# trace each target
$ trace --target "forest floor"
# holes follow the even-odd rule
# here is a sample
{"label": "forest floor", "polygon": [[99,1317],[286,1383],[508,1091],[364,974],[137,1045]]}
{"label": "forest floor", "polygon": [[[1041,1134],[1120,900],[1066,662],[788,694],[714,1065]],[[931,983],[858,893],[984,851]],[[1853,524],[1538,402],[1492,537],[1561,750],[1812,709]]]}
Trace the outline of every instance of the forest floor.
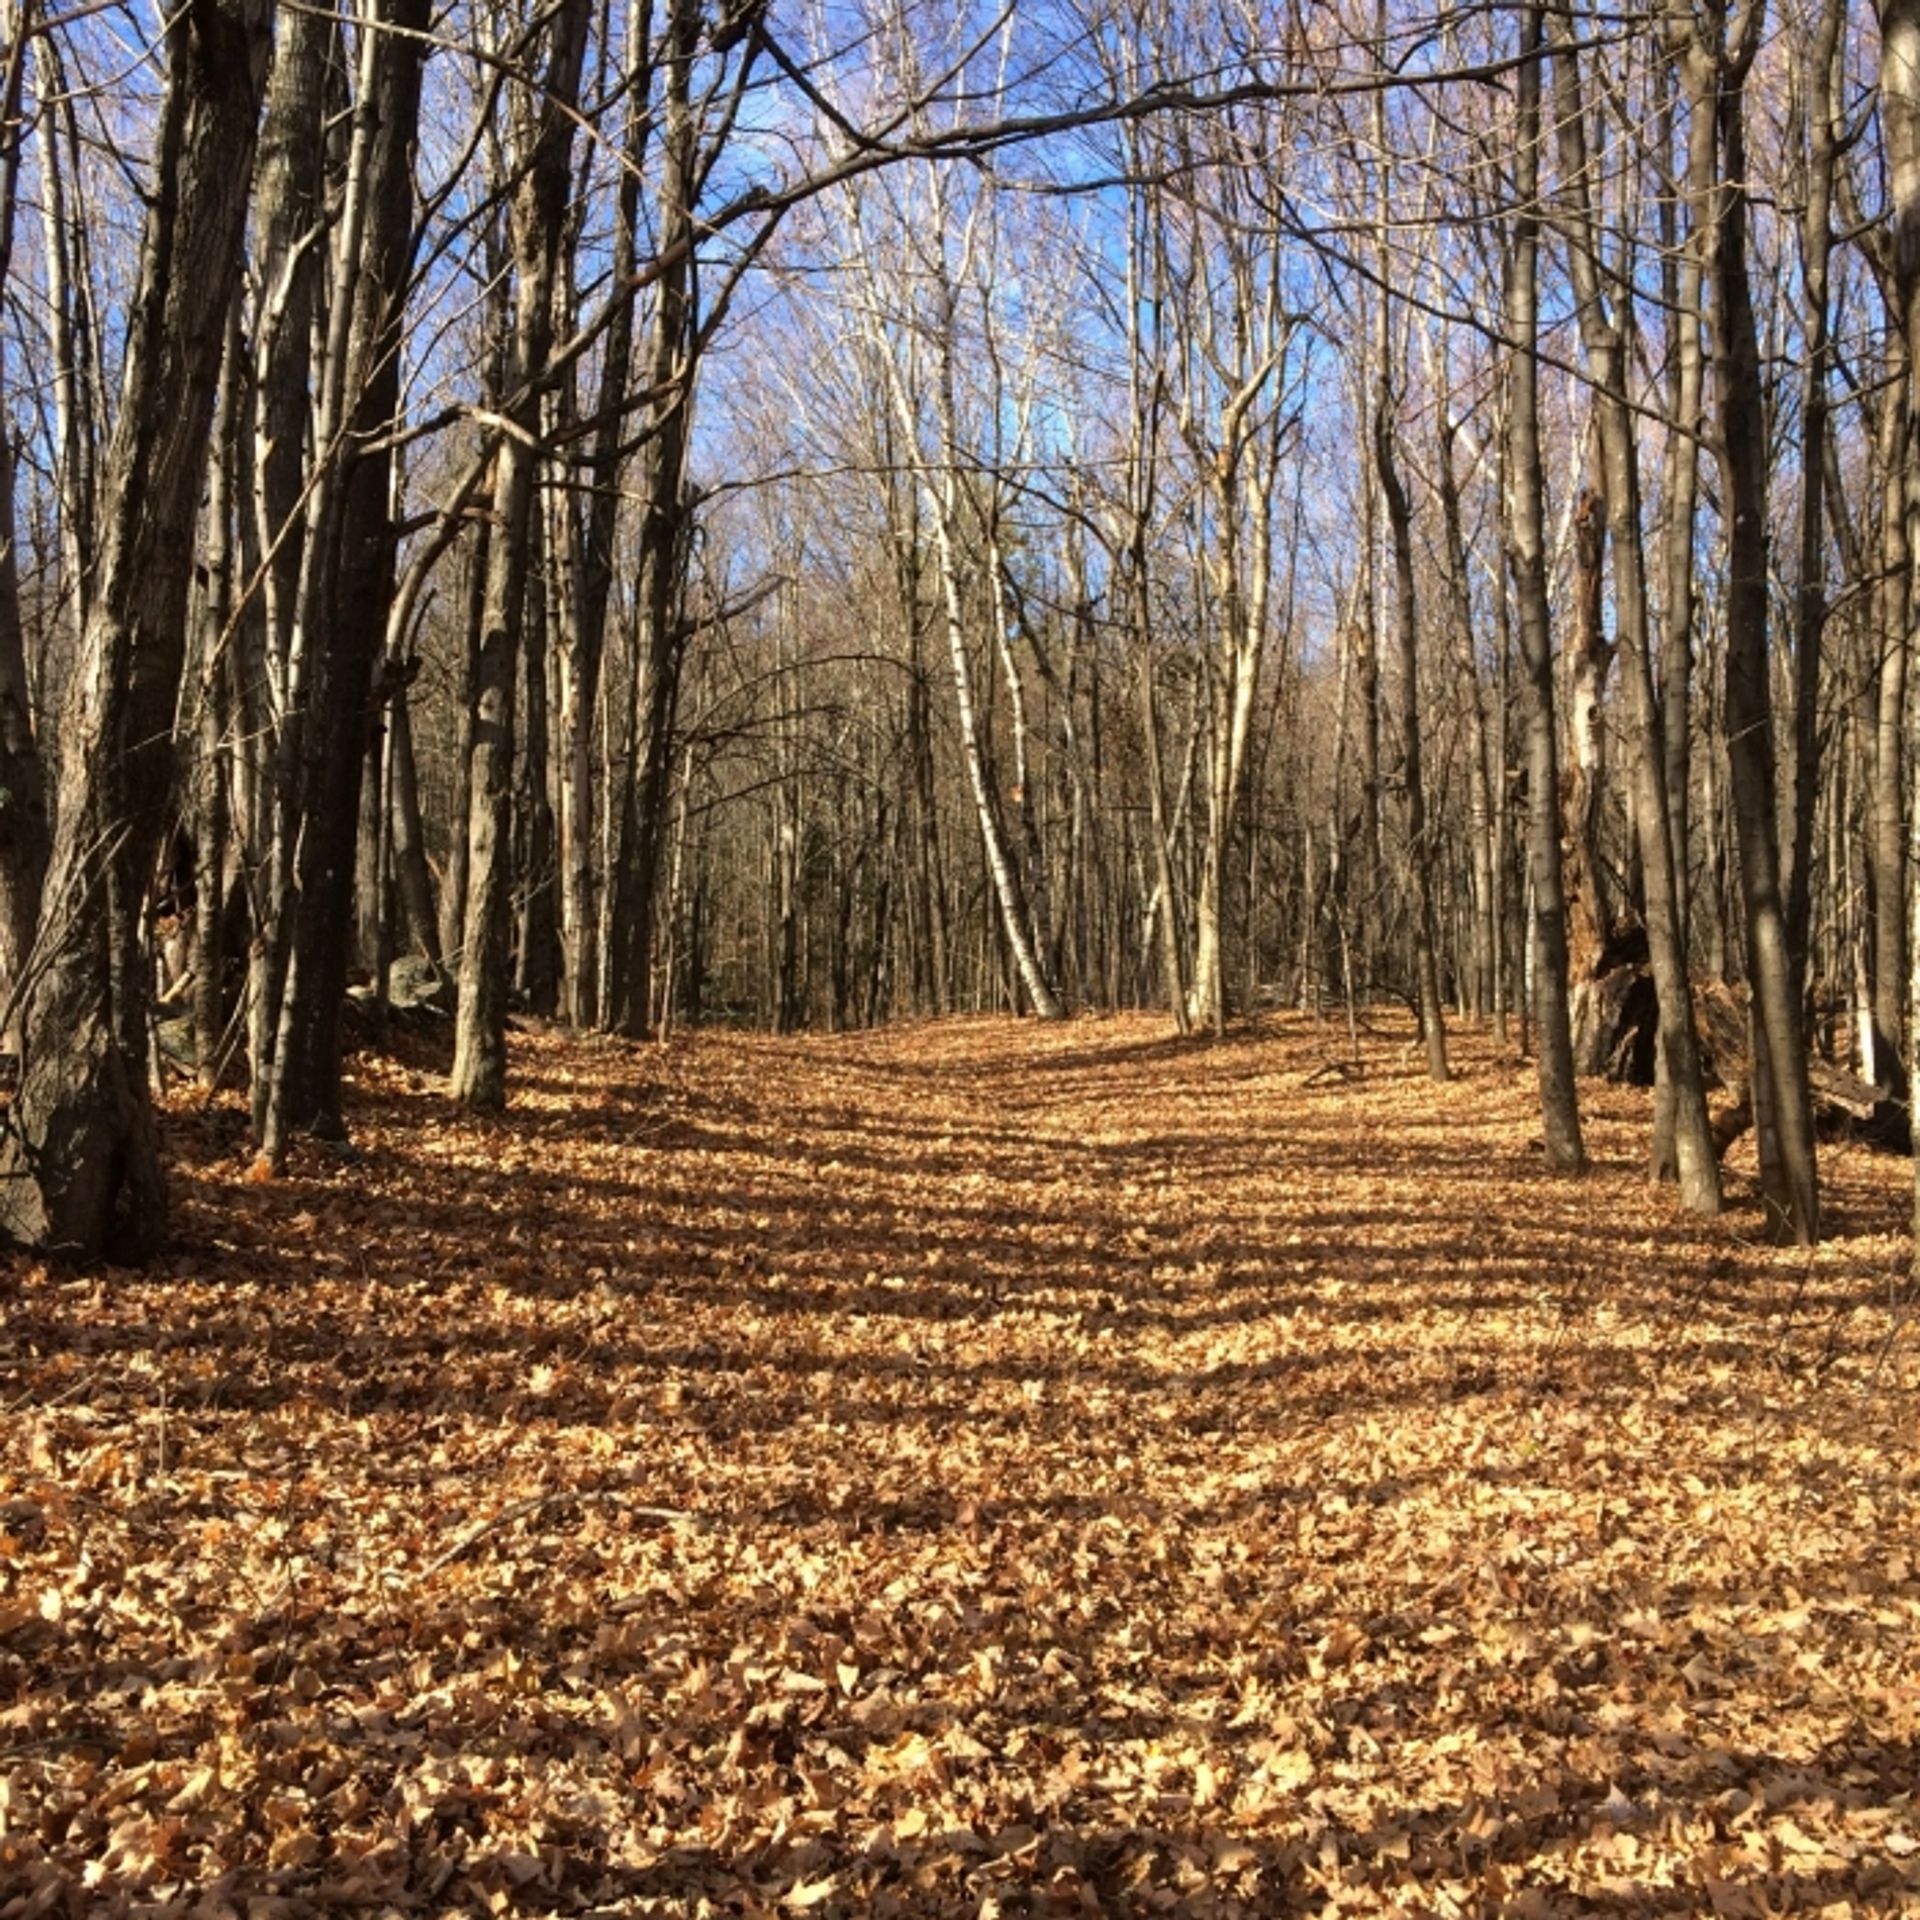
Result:
{"label": "forest floor", "polygon": [[305,1147],[285,1180],[250,1180],[238,1109],[181,1101],[171,1123],[181,1247],[144,1275],[0,1267],[0,1913],[749,1915],[1838,1914],[1920,1911],[1920,1333],[1910,1325],[1907,1165],[1854,1146],[1824,1151],[1832,1237],[1812,1256],[1762,1246],[1747,1161],[1725,1219],[1688,1222],[1639,1178],[1645,1095],[1587,1088],[1592,1174],[1568,1180],[1542,1166],[1529,1070],[1473,1032],[1454,1036],[1460,1078],[1433,1088],[1399,1026],[1366,1038],[1358,1079],[1325,1072],[1344,1036],[1289,1017],[1220,1044],[1175,1041],[1152,1019],[947,1022],[843,1039],[701,1036],[660,1049],[524,1035],[505,1119],[456,1117],[426,1060],[359,1063],[351,1158]]}

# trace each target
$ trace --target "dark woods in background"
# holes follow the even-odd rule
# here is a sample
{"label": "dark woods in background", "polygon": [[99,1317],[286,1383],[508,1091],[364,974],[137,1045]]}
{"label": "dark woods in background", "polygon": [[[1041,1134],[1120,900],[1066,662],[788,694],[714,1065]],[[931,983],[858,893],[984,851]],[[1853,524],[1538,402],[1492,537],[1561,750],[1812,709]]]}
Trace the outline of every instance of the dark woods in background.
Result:
{"label": "dark woods in background", "polygon": [[114,95],[105,43],[8,0],[0,177],[0,940],[19,1079],[0,1152],[0,1226],[24,1245],[139,1256],[165,1231],[150,1085],[158,1057],[249,1089],[258,1151],[344,1130],[340,1065],[355,1022],[442,1021],[457,1101],[502,1103],[510,1009],[639,1037],[706,1020],[839,1028],[952,1010],[1162,1007],[1183,1032],[1283,1003],[1357,1022],[1382,997],[1411,1006],[1440,1079],[1449,1020],[1489,1022],[1537,1059],[1549,1162],[1580,1166],[1579,1074],[1634,1071],[1658,1085],[1650,1169],[1712,1212],[1729,1134],[1753,1126],[1771,1229],[1812,1239],[1821,1112],[1903,1133],[1909,1011],[1914,292],[1920,269],[1920,3],[1678,4],[1635,23],[1518,3],[1451,24],[1396,5],[1050,9],[1039,23],[877,0],[862,16],[694,0],[563,0],[534,14],[387,0],[273,13],[266,0],[192,0],[163,26],[150,99]]}

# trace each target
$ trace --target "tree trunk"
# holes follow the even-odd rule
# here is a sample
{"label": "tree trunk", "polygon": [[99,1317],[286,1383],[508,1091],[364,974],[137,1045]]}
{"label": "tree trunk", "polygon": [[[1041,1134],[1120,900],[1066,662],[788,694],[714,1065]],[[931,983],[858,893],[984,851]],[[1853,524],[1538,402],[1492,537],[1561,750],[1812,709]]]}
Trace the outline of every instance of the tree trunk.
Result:
{"label": "tree trunk", "polygon": [[454,780],[449,809],[450,829],[446,870],[439,903],[440,939],[447,963],[457,979],[465,924],[469,846],[466,828],[471,805],[471,772],[475,729],[474,704],[478,658],[485,611],[485,585],[492,531],[484,517],[475,531],[464,560],[461,597],[462,605],[461,643],[458,655],[458,727],[455,739]]}
{"label": "tree trunk", "polygon": [[1543,7],[1531,4],[1522,17],[1522,63],[1516,77],[1516,211],[1506,277],[1507,391],[1506,533],[1524,678],[1533,999],[1545,1148],[1549,1166],[1572,1171],[1585,1165],[1573,1063],[1568,993],[1568,952],[1562,868],[1558,748],[1544,527],[1544,490],[1538,420],[1538,267]]}
{"label": "tree trunk", "polygon": [[685,440],[679,427],[663,427],[650,452],[662,465],[652,471],[642,541],[640,642],[632,707],[629,779],[625,789],[620,838],[621,854],[613,907],[613,963],[608,1012],[614,1030],[637,1039],[650,1032],[658,884],[668,827],[672,761],[685,639],[680,622],[690,526],[684,483]]}
{"label": "tree trunk", "polygon": [[1164,985],[1179,1033],[1191,1032],[1189,1004],[1165,786],[1163,741],[1150,630],[1142,633],[1138,665],[1140,714],[1149,805],[1149,821],[1161,962],[1165,977]]}
{"label": "tree trunk", "polygon": [[1460,692],[1467,731],[1468,827],[1471,892],[1470,904],[1471,1001],[1474,1018],[1486,1019],[1500,1002],[1496,830],[1493,796],[1492,751],[1475,643],[1467,550],[1453,456],[1458,424],[1444,407],[1438,415],[1438,474],[1445,543],[1445,570]]}
{"label": "tree trunk", "polygon": [[[1604,629],[1606,501],[1590,489],[1581,493],[1573,514],[1574,558],[1573,583],[1574,638],[1568,650],[1572,763],[1567,779],[1566,842],[1572,856],[1568,887],[1570,914],[1569,967],[1576,1005],[1606,967],[1616,913],[1604,866],[1602,820],[1606,778],[1605,695],[1615,653]],[[1577,1063],[1588,1074],[1601,1070],[1593,1058],[1579,1059]],[[1582,1022],[1575,1018],[1577,1048]]]}
{"label": "tree trunk", "polygon": [[[31,711],[17,555],[14,494],[15,456],[8,430],[4,342],[0,340],[0,991],[17,998],[24,986],[50,847],[45,778]],[[24,125],[19,114],[27,43],[25,5],[21,6],[0,71],[0,127],[7,141],[0,153],[0,287],[7,283],[12,259]]]}
{"label": "tree trunk", "polygon": [[342,1137],[341,1089],[342,1019],[353,941],[354,880],[376,665],[385,631],[384,612],[393,599],[397,539],[392,512],[393,454],[386,436],[399,413],[403,308],[413,257],[412,147],[418,122],[428,0],[370,0],[364,17],[360,85],[346,191],[349,199],[330,311],[326,383],[317,417],[315,458],[340,464],[313,489],[302,562],[295,645],[304,660],[306,714],[293,743],[298,755],[291,801],[298,823],[286,868],[287,959],[263,1149],[277,1162],[293,1129]]}
{"label": "tree trunk", "polygon": [[[1685,944],[1692,924],[1691,809],[1692,659],[1697,591],[1696,529],[1700,436],[1704,425],[1702,329],[1704,282],[1711,236],[1696,214],[1683,242],[1677,238],[1672,197],[1662,196],[1663,284],[1673,338],[1662,484],[1661,559],[1663,578],[1660,660],[1668,804],[1674,860],[1674,911]],[[1713,115],[1694,113],[1686,128],[1685,197],[1697,210],[1710,186],[1715,153]],[[1684,33],[1676,36],[1675,50],[1684,59]]]}
{"label": "tree trunk", "polygon": [[560,958],[555,821],[549,784],[550,731],[549,668],[551,581],[555,556],[541,528],[546,515],[530,515],[530,532],[537,541],[546,579],[534,578],[528,593],[524,639],[525,724],[519,798],[521,867],[518,896],[521,903],[516,985],[530,1013],[550,1018],[558,1008]]}
{"label": "tree trunk", "polygon": [[[1559,141],[1566,196],[1570,204],[1569,263],[1579,301],[1582,338],[1594,382],[1594,401],[1612,544],[1615,619],[1632,725],[1631,798],[1645,894],[1649,951],[1659,1008],[1658,1038],[1672,1099],[1673,1141],[1683,1207],[1699,1213],[1720,1210],[1718,1163],[1708,1122],[1684,945],[1676,918],[1673,847],[1666,789],[1665,745],[1652,677],[1636,427],[1626,383],[1634,333],[1631,287],[1604,290],[1588,172],[1584,101],[1568,26],[1557,16],[1553,27],[1560,95]],[[1656,1136],[1649,1164],[1656,1177],[1664,1171],[1664,1142]]]}
{"label": "tree trunk", "polygon": [[1833,357],[1829,288],[1834,182],[1841,131],[1837,107],[1837,57],[1845,0],[1822,0],[1807,58],[1805,85],[1807,133],[1805,204],[1801,217],[1803,354],[1799,564],[1794,626],[1793,827],[1787,851],[1786,928],[1794,1000],[1804,1006],[1809,976],[1813,910],[1812,870],[1820,751],[1819,697],[1822,644],[1827,620],[1827,532],[1824,511],[1830,412],[1829,384]]}
{"label": "tree trunk", "polygon": [[[96,542],[96,500],[99,418],[89,352],[92,334],[86,225],[74,91],[68,87],[56,39],[50,34],[37,42],[36,58],[47,116],[42,151],[43,235],[61,542],[77,628],[83,627],[90,598]],[[23,33],[13,36],[15,60],[28,44]]]}
{"label": "tree trunk", "polygon": [[255,226],[260,291],[255,321],[254,416],[249,561],[260,580],[257,604],[245,607],[244,749],[260,776],[242,836],[253,878],[254,937],[250,945],[248,1038],[253,1130],[258,1143],[268,1141],[285,977],[292,933],[288,902],[293,860],[298,732],[304,721],[304,679],[296,628],[309,508],[307,482],[321,272],[327,251],[321,242],[329,63],[338,45],[338,19],[330,7],[297,8],[280,22],[259,142]]}
{"label": "tree trunk", "polygon": [[[1393,556],[1396,652],[1402,681],[1402,776],[1406,791],[1407,855],[1412,881],[1415,992],[1430,1078],[1440,1083],[1450,1078],[1444,1017],[1436,956],[1432,875],[1433,853],[1428,831],[1418,679],[1418,630],[1410,500],[1399,476],[1393,415],[1397,404],[1388,365],[1381,360],[1373,422],[1375,461],[1386,510]],[[1376,350],[1386,350],[1386,328],[1383,321]]]}
{"label": "tree trunk", "polygon": [[1046,1019],[1060,1019],[1064,1011],[1042,967],[1014,860],[987,768],[982,728],[975,701],[953,524],[959,510],[952,447],[936,490],[935,533],[949,653],[963,753],[985,860],[1015,969],[1035,1013]]}
{"label": "tree trunk", "polygon": [[241,403],[247,387],[237,300],[230,308],[222,376],[212,430],[200,634],[195,670],[198,681],[193,700],[195,750],[189,796],[194,848],[193,981],[192,1006],[197,1080],[205,1090],[216,1086],[225,1027],[225,884],[230,826],[225,652],[233,608],[234,558],[232,539]]}
{"label": "tree trunk", "polygon": [[1903,1098],[1909,1085],[1904,1038],[1909,990],[1905,804],[1908,688],[1915,589],[1911,533],[1920,449],[1915,437],[1916,332],[1920,332],[1920,0],[1881,0],[1880,96],[1891,198],[1890,272],[1894,331],[1886,352],[1891,383],[1883,404],[1880,463],[1883,477],[1881,625],[1869,856],[1873,912],[1873,1054],[1869,1075]]}
{"label": "tree trunk", "polygon": [[[574,620],[558,638],[560,653],[560,735],[563,758],[558,822],[563,958],[568,1018],[578,1027],[591,1027],[601,1018],[601,898],[594,860],[594,745],[612,585],[621,480],[626,467],[627,401],[632,374],[634,302],[624,298],[612,314],[602,358],[588,476],[590,494],[579,526]],[[612,284],[622,286],[634,281],[644,157],[654,117],[647,111],[651,6],[648,0],[630,0],[626,60],[629,101],[622,170],[616,195],[611,260]]]}
{"label": "tree trunk", "polygon": [[173,771],[172,729],[183,667],[193,544],[229,304],[240,272],[248,191],[270,40],[266,0],[188,0],[167,28],[168,74],[136,293],[127,323],[119,413],[103,476],[101,544],[61,766],[59,806],[38,933],[37,972],[24,1001],[22,1080],[0,1144],[0,1225],[14,1241],[73,1257],[148,1255],[165,1234],[165,1190],[148,1093],[141,916]]}
{"label": "tree trunk", "polygon": [[692,76],[700,25],[700,7],[691,0],[672,0],[664,62],[662,123],[663,173],[657,208],[657,241],[664,264],[657,280],[647,382],[655,409],[652,432],[640,460],[641,517],[638,544],[639,652],[615,894],[608,1016],[615,1029],[637,1039],[649,1031],[653,1001],[652,969],[658,882],[665,837],[683,649],[683,599],[693,509],[686,473],[691,434],[696,321],[693,301],[699,130],[692,99]]}
{"label": "tree trunk", "polygon": [[971,467],[960,444],[956,383],[956,289],[948,256],[947,205],[937,172],[929,217],[933,261],[933,426],[937,441],[937,460],[929,460],[921,445],[923,403],[910,389],[891,341],[876,332],[874,345],[887,381],[900,436],[928,510],[962,755],[988,884],[1019,985],[1036,1014],[1045,1019],[1062,1018],[1064,1010],[1046,970],[988,763],[986,728],[976,696],[968,629],[961,535],[963,465]]}
{"label": "tree trunk", "polygon": [[506,1100],[506,1034],[512,865],[510,828],[516,681],[527,581],[527,540],[538,454],[532,440],[540,420],[538,382],[547,364],[577,96],[590,16],[585,0],[563,0],[545,27],[546,70],[537,88],[523,81],[508,84],[518,176],[510,211],[515,267],[515,315],[506,382],[510,426],[495,455],[493,499],[494,538],[489,542],[481,629],[472,699],[474,733],[469,761],[468,868],[451,1095],[462,1106],[499,1109]]}
{"label": "tree trunk", "polygon": [[995,650],[1007,683],[1010,712],[1010,740],[1014,764],[1012,802],[1017,823],[1017,855],[1020,883],[1041,974],[1061,990],[1060,950],[1057,946],[1047,860],[1039,824],[1036,786],[1031,761],[1026,684],[1015,652],[1008,619],[1006,561],[1000,547],[997,524],[988,525],[984,555]]}
{"label": "tree trunk", "polygon": [[388,715],[393,797],[393,858],[399,899],[413,947],[440,976],[446,969],[426,848],[411,722],[411,705],[408,689],[403,685],[394,691]]}
{"label": "tree trunk", "polygon": [[1722,157],[1714,204],[1715,382],[1727,542],[1725,717],[1754,1025],[1753,1102],[1769,1230],[1780,1239],[1811,1245],[1819,1231],[1818,1194],[1805,1042],[1780,881],[1769,648],[1766,408],[1746,259],[1747,216],[1744,84],[1760,32],[1761,0],[1746,0],[1730,35],[1723,0],[1713,0],[1707,12],[1716,43],[1703,50],[1713,62]]}

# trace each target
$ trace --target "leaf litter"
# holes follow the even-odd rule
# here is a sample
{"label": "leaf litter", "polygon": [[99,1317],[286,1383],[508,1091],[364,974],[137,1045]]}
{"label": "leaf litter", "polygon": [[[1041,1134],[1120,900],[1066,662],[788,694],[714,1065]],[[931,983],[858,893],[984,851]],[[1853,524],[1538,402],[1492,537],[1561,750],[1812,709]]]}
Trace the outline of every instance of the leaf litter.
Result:
{"label": "leaf litter", "polygon": [[745,1915],[1842,1914],[1920,1909],[1920,1605],[1906,1167],[1850,1146],[1823,1156],[1833,1236],[1809,1257],[1759,1244],[1750,1165],[1730,1169],[1733,1213],[1691,1221],[1639,1178],[1645,1095],[1583,1088],[1596,1170],[1577,1180],[1544,1169],[1526,1068],[1467,1030],[1454,1084],[1428,1085],[1402,1032],[1371,1037],[1359,1076],[1330,1075],[1328,1030],[1286,1017],[1223,1044],[1169,1040],[1161,1022],[1120,1017],[1048,1027],[963,1019],[836,1039],[701,1035],[659,1049],[527,1033],[506,1118],[456,1116],[419,1061],[359,1062],[351,1157],[312,1145],[284,1180],[252,1180],[239,1110],[181,1106],[172,1123],[181,1250],[148,1273],[78,1276],[15,1260],[0,1276],[0,1916],[428,1913]]}

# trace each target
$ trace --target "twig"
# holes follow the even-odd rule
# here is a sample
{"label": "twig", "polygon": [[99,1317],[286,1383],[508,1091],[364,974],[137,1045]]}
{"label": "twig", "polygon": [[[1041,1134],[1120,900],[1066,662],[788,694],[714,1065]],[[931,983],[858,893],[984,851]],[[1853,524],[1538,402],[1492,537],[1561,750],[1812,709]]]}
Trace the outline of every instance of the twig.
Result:
{"label": "twig", "polygon": [[1886,1337],[1875,1360],[1873,1368],[1862,1388],[1863,1393],[1872,1392],[1876,1387],[1882,1372],[1909,1315],[1912,1303],[1911,1284],[1902,1289],[1896,1277],[1898,1272],[1897,1268],[1889,1270],[1888,1293],[1890,1321]]}
{"label": "twig", "polygon": [[1362,1076],[1363,1068],[1356,1062],[1329,1060],[1307,1075],[1301,1083],[1303,1088],[1311,1088],[1329,1079],[1336,1079],[1349,1084]]}
{"label": "twig", "polygon": [[50,1411],[75,1398],[98,1383],[96,1374],[89,1372],[78,1377],[66,1387],[47,1398],[40,1398],[37,1388],[29,1387],[17,1398],[0,1407],[0,1414],[10,1417],[32,1402],[38,1401],[37,1411],[43,1412]]}
{"label": "twig", "polygon": [[[469,1528],[459,1539],[419,1570],[415,1577],[416,1585],[454,1563],[486,1537],[525,1518],[555,1506],[615,1497],[630,1490],[625,1484],[590,1488],[569,1488],[526,1497]],[[633,1516],[666,1524],[713,1525],[706,1517],[676,1509],[654,1506],[636,1506],[625,1509]]]}

